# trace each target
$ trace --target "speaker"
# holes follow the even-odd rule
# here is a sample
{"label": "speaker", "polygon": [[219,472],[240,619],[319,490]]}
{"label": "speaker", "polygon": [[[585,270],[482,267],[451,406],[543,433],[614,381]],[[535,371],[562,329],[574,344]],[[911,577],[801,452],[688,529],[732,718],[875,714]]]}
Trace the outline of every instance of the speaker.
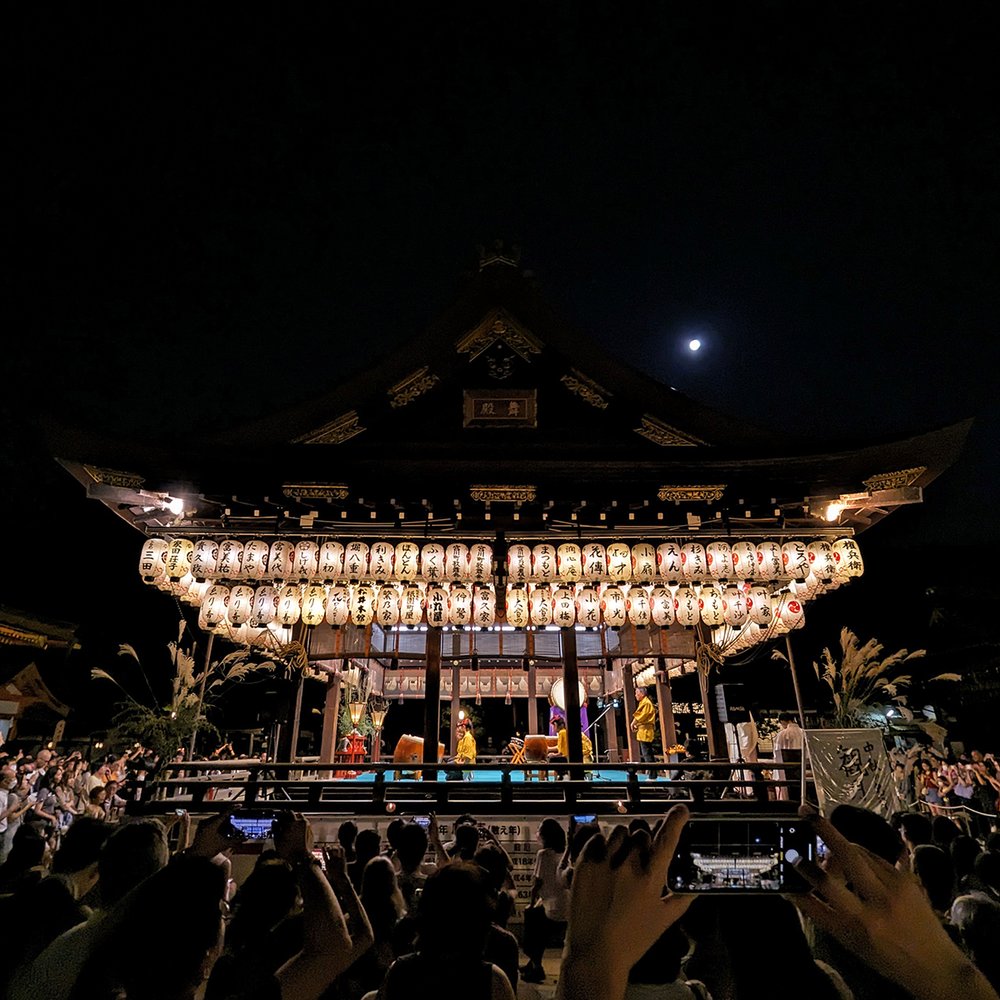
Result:
{"label": "speaker", "polygon": [[750,721],[750,710],[745,687],[742,683],[716,684],[715,689],[716,710],[719,720],[723,723],[737,724]]}

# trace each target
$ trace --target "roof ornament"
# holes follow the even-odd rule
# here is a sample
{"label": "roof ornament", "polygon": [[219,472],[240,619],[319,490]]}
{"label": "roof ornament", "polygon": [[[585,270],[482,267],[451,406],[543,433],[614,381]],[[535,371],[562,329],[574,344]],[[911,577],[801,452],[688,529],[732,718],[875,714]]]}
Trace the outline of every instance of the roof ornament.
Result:
{"label": "roof ornament", "polygon": [[499,264],[516,268],[520,266],[521,250],[515,245],[506,248],[503,240],[495,240],[492,247],[478,246],[480,271],[490,266]]}

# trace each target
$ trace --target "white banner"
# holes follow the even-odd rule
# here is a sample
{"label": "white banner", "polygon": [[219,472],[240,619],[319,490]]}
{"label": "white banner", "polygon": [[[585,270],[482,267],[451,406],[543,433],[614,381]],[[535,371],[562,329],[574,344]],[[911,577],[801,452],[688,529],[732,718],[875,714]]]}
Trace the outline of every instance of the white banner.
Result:
{"label": "white banner", "polygon": [[805,738],[821,813],[826,816],[836,805],[845,803],[866,808],[887,819],[902,806],[898,799],[893,780],[891,763],[885,749],[881,732],[875,729],[828,730],[805,730]]}

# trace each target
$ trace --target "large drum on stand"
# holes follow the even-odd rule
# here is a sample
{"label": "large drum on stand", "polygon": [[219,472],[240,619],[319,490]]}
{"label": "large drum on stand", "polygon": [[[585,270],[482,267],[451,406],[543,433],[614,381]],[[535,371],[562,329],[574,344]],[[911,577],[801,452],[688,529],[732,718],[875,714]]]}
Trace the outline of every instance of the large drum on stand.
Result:
{"label": "large drum on stand", "polygon": [[[394,772],[394,781],[403,778],[421,778],[421,770],[412,769],[412,765],[423,763],[423,738],[403,733],[399,738],[393,754],[393,763],[397,765],[411,765],[407,768],[400,768]],[[445,753],[444,743],[439,743],[438,762],[443,761]]]}

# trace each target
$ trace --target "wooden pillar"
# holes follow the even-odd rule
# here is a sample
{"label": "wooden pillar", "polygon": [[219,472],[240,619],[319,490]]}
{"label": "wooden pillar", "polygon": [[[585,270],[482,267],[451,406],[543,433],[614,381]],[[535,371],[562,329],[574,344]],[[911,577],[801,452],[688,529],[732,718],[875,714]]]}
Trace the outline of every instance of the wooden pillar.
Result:
{"label": "wooden pillar", "polygon": [[539,722],[537,686],[537,671],[534,659],[534,633],[529,631],[526,635],[526,660],[529,692],[527,724],[526,735],[540,733]]}
{"label": "wooden pillar", "polygon": [[[618,711],[612,707],[607,710],[601,723],[605,728],[607,758],[609,762],[618,763],[620,758],[619,745],[619,739],[617,731],[617,719]],[[609,672],[605,671],[605,693],[608,689],[607,678]],[[606,708],[612,699],[606,695]]]}
{"label": "wooden pillar", "polygon": [[629,761],[635,763],[639,761],[639,750],[635,731],[631,727],[631,722],[636,710],[635,686],[633,680],[633,675],[630,662],[622,661],[622,678],[628,751]]}
{"label": "wooden pillar", "polygon": [[571,762],[577,762],[581,766],[570,768],[571,778],[582,780],[584,776],[581,730],[581,713],[576,635],[575,628],[561,628],[563,660],[563,671],[568,757]]}
{"label": "wooden pillar", "polygon": [[333,762],[336,751],[341,698],[341,681],[338,673],[330,673],[327,678],[324,706],[320,750],[320,761],[324,763]]}
{"label": "wooden pillar", "polygon": [[[441,679],[441,629],[432,627],[426,632],[425,657],[424,726],[423,733],[423,763],[438,764],[438,750],[440,726],[439,722]],[[436,771],[423,770],[422,775],[425,780],[436,780],[437,775]]]}
{"label": "wooden pillar", "polygon": [[668,666],[662,657],[659,662],[659,668],[655,673],[655,682],[660,722],[660,726],[664,755],[666,755],[668,747],[677,743],[676,730],[672,704],[672,694]]}
{"label": "wooden pillar", "polygon": [[[458,738],[457,731],[457,725],[460,708],[461,670],[459,663],[455,662],[452,667],[452,693],[450,702],[451,710],[450,715],[451,719],[450,734],[450,755],[456,755]],[[475,679],[478,685],[478,672]]]}

